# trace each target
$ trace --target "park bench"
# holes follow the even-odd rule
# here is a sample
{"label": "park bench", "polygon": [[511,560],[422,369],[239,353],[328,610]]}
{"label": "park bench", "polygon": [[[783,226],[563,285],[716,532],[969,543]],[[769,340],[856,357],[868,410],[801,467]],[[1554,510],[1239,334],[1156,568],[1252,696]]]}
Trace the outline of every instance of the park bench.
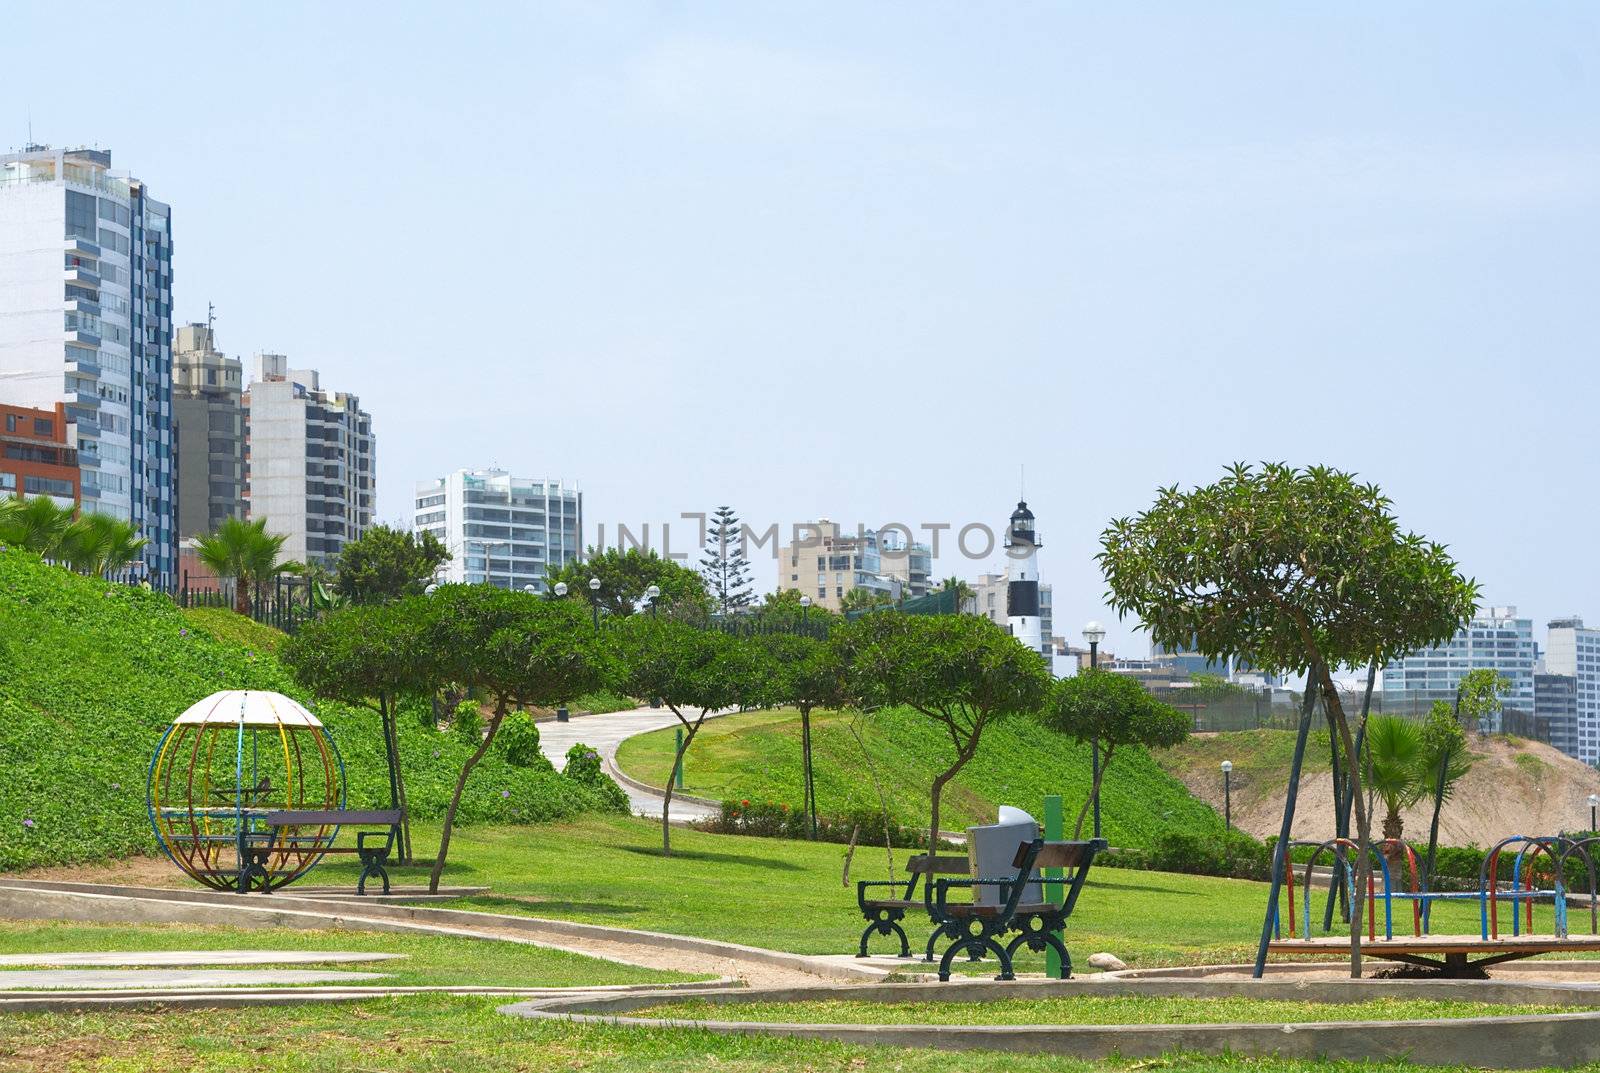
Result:
{"label": "park bench", "polygon": [[[967,857],[922,854],[911,857],[905,866],[909,877],[903,884],[897,880],[858,882],[858,905],[867,922],[859,941],[857,957],[868,957],[868,941],[873,934],[898,935],[901,944],[900,957],[910,957],[910,948],[908,938],[901,924],[908,912],[921,906],[938,924],[933,896],[935,877],[941,875],[969,875],[970,867]],[[898,897],[869,898],[868,894],[881,888],[900,891]],[[920,898],[916,892],[919,881],[923,881],[923,893]],[[932,939],[925,959],[932,960]]]}
{"label": "park bench", "polygon": [[[264,884],[267,878],[265,864],[272,854],[300,843],[316,844],[322,836],[298,836],[285,833],[285,829],[301,827],[359,827],[384,829],[358,831],[354,847],[321,846],[315,851],[321,854],[356,854],[363,865],[357,884],[357,895],[364,895],[366,881],[372,877],[381,878],[383,894],[390,893],[390,881],[385,866],[398,838],[403,815],[400,810],[288,810],[269,812],[262,819],[272,833],[265,839],[253,841],[243,846],[244,862],[239,885],[240,892],[249,891],[253,876],[259,876]],[[383,839],[381,843],[368,845],[368,838]]]}
{"label": "park bench", "polygon": [[[1071,958],[1065,946],[1056,936],[1075,907],[1095,854],[1107,844],[1100,839],[1083,842],[1036,840],[1021,842],[1013,859],[1014,876],[1002,878],[936,879],[934,914],[937,929],[929,941],[930,960],[933,947],[941,936],[952,939],[939,964],[939,980],[949,980],[951,961],[964,950],[975,960],[991,950],[1001,963],[1000,980],[1014,980],[1012,960],[1017,949],[1024,945],[1037,952],[1054,947],[1060,958],[1062,979],[1071,978]],[[1066,885],[1066,893],[1061,906],[1052,901],[1026,902],[1022,900],[1029,887],[1037,884]],[[977,890],[983,887],[998,888],[999,903],[949,902],[948,896],[953,889]],[[1036,868],[1065,869],[1066,876],[1044,880],[1033,874]],[[1019,933],[1004,947],[999,940],[1010,930]]]}

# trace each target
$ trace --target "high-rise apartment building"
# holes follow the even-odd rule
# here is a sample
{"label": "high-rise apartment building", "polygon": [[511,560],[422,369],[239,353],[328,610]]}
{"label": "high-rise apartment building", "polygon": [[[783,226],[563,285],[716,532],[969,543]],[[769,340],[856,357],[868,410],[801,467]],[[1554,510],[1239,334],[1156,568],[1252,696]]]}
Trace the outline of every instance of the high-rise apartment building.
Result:
{"label": "high-rise apartment building", "polygon": [[796,589],[830,611],[841,612],[845,595],[853,589],[868,589],[891,601],[900,594],[901,581],[886,571],[877,531],[862,528],[852,533],[844,532],[837,523],[824,518],[797,526],[800,534],[790,545],[779,546],[777,562],[777,590]]}
{"label": "high-rise apartment building", "polygon": [[1544,661],[1547,674],[1573,677],[1575,692],[1576,754],[1579,759],[1590,765],[1600,764],[1600,629],[1585,626],[1582,619],[1576,616],[1551,620],[1548,626],[1547,645]]}
{"label": "high-rise apartment building", "polygon": [[242,362],[216,351],[213,327],[195,322],[178,329],[173,350],[173,411],[177,457],[178,532],[181,539],[214,532],[228,517],[244,517],[244,426]]}
{"label": "high-rise apartment building", "polygon": [[1505,707],[1531,714],[1534,703],[1534,675],[1538,654],[1533,638],[1532,619],[1517,617],[1515,606],[1499,606],[1474,619],[1458,630],[1451,640],[1436,648],[1412,653],[1383,667],[1383,700],[1384,708],[1426,710],[1433,700],[1454,701],[1458,684],[1469,670],[1494,669],[1511,681],[1511,689],[1502,698]]}
{"label": "high-rise apartment building", "polygon": [[1580,753],[1578,727],[1577,682],[1575,676],[1563,674],[1535,673],[1535,695],[1533,711],[1536,727],[1548,727],[1548,743],[1569,756],[1578,757]]}
{"label": "high-rise apartment building", "polygon": [[327,566],[332,564],[345,544],[360,537],[372,525],[375,497],[375,442],[370,414],[361,409],[356,395],[322,389],[317,371],[290,369],[283,354],[257,354],[253,379],[243,397],[246,422],[245,495],[250,519],[266,519],[267,531],[288,537],[281,552],[285,558]]}
{"label": "high-rise apartment building", "polygon": [[147,541],[142,558],[150,583],[165,588],[174,584],[177,550],[171,386],[171,214],[168,206],[151,198],[142,181],[112,175],[109,151],[28,146],[23,152],[0,156],[0,402],[47,410],[63,403],[76,445],[82,509],[133,521]]}
{"label": "high-rise apartment building", "polygon": [[76,428],[67,421],[64,404],[59,403],[51,410],[11,406],[0,403],[0,499],[16,496],[47,497],[60,506],[73,506],[78,502],[80,473],[77,463],[77,453],[72,438]]}
{"label": "high-rise apartment building", "polygon": [[519,478],[499,469],[461,470],[415,485],[413,531],[432,533],[453,556],[440,570],[438,578],[443,582],[493,585],[505,589],[545,591],[547,570],[580,558],[582,546],[582,492],[558,480]]}
{"label": "high-rise apartment building", "polygon": [[901,532],[891,528],[880,533],[880,564],[885,575],[898,581],[905,595],[911,599],[924,596],[935,588],[932,581],[932,554],[928,544],[907,541]]}

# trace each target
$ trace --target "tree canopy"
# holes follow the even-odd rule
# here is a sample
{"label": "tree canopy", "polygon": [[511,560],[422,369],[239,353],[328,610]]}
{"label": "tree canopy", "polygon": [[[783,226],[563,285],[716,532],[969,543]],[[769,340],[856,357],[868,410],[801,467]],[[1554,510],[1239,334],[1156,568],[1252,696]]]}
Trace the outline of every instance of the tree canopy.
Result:
{"label": "tree canopy", "polygon": [[451,554],[431,532],[424,531],[418,534],[384,525],[377,525],[343,547],[337,559],[335,591],[355,603],[374,603],[397,599],[409,595],[421,595],[441,565],[451,560]]}
{"label": "tree canopy", "polygon": [[250,590],[253,585],[270,584],[279,574],[299,572],[305,568],[299,562],[279,559],[286,535],[268,533],[265,517],[247,521],[231,517],[224,520],[215,533],[196,539],[198,558],[220,578],[232,578],[235,582],[235,606],[240,613],[248,615],[251,605]]}
{"label": "tree canopy", "polygon": [[[710,611],[711,602],[700,574],[649,549],[597,549],[590,546],[583,558],[550,569],[546,575],[550,586],[562,581],[568,586],[569,598],[595,599],[602,610],[613,615],[628,615],[639,609],[648,588],[653,584],[661,589],[660,606],[661,611],[704,614]],[[602,582],[597,594],[592,594],[588,585],[590,578],[597,578]]]}

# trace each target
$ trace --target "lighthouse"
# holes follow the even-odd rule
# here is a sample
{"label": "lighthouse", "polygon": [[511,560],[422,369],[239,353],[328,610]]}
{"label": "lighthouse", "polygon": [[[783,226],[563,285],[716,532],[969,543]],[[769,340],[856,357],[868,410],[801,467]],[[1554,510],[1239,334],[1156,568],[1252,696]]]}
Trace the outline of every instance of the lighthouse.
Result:
{"label": "lighthouse", "polygon": [[1007,603],[1008,629],[1025,646],[1036,652],[1042,651],[1042,641],[1037,553],[1039,543],[1035,530],[1035,520],[1025,501],[1020,500],[1011,516],[1005,544],[1009,561]]}

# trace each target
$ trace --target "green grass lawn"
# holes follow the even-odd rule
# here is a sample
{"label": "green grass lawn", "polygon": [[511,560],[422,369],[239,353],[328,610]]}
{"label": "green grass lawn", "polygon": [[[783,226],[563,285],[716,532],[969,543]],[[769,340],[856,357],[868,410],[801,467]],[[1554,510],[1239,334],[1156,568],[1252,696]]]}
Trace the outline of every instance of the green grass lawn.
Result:
{"label": "green grass lawn", "polygon": [[[20,1014],[0,1018],[0,1070],[35,1073],[141,1073],[181,1069],[188,1073],[234,1073],[245,1068],[287,1073],[511,1073],[581,1070],[585,1073],[981,1073],[1105,1073],[1157,1069],[1171,1073],[1372,1073],[1372,1064],[1176,1055],[1157,1060],[1086,1062],[1056,1057],[995,1052],[952,1052],[761,1037],[717,1036],[692,1028],[639,1028],[518,1018],[496,1013],[498,1001],[438,995],[377,1000],[356,1004],[265,1009],[172,1011],[156,1013]],[[1386,1063],[1384,1069],[1410,1068]]]}
{"label": "green grass lawn", "polygon": [[[935,723],[908,709],[884,709],[862,718],[860,726],[872,762],[850,731],[850,715],[832,712],[813,713],[813,750],[819,811],[828,813],[880,808],[873,774],[881,780],[892,813],[904,823],[927,824],[932,777],[950,761],[951,745]],[[1012,804],[1040,816],[1045,794],[1062,794],[1072,819],[1089,792],[1090,768],[1088,749],[1023,717],[995,724],[985,733],[976,756],[944,791],[941,824],[946,830],[994,821],[997,804]],[[729,715],[708,722],[697,735],[685,760],[685,792],[718,800],[768,800],[797,806],[802,799],[799,716],[791,709]],[[1222,835],[1222,819],[1140,748],[1117,753],[1101,790],[1106,833],[1115,845],[1148,845],[1158,832],[1176,830],[1202,835]],[[664,785],[672,764],[674,733],[669,729],[627,739],[618,751],[618,764],[627,774],[653,785]]]}
{"label": "green grass lawn", "polygon": [[1400,1021],[1576,1012],[1594,1008],[1557,1005],[1505,1005],[1489,1003],[1386,999],[1349,1003],[1327,1003],[1233,997],[1201,999],[1133,996],[1076,996],[1051,999],[889,1003],[841,1000],[720,1004],[693,998],[634,1011],[628,1016],[675,1019],[833,1024],[1053,1025],[1209,1024],[1226,1023],[1308,1023],[1334,1021]]}
{"label": "green grass lawn", "polygon": [[182,616],[192,625],[204,630],[217,639],[257,651],[275,652],[287,637],[282,631],[225,608],[194,607],[181,609]]}
{"label": "green grass lawn", "polygon": [[405,954],[405,959],[330,966],[347,970],[390,974],[388,978],[371,984],[558,987],[607,984],[658,983],[708,978],[626,965],[573,953],[515,943],[398,932],[207,927],[179,924],[142,926],[0,921],[0,954],[44,954],[69,951],[264,950],[286,951],[325,950]]}

